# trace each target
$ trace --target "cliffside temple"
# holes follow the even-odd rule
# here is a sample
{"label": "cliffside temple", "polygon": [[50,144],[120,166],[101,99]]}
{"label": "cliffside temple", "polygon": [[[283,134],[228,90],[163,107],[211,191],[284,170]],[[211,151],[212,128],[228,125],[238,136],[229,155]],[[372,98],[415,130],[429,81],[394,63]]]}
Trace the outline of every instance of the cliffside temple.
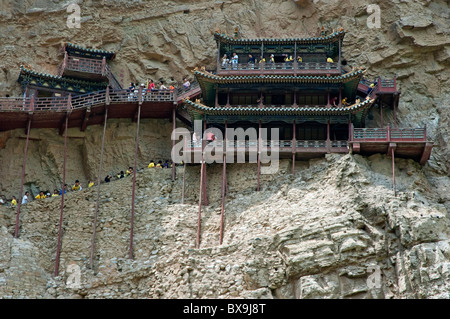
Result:
{"label": "cliffside temple", "polygon": [[[109,63],[117,57],[115,52],[87,48],[66,42],[61,50],[63,59],[56,75],[41,73],[24,66],[20,67],[18,81],[23,89],[23,96],[0,98],[0,131],[24,128],[27,136],[22,167],[22,178],[19,199],[22,198],[30,130],[38,128],[56,128],[61,136],[65,134],[65,153],[68,128],[78,128],[83,131],[90,125],[105,125],[109,119],[128,119],[137,123],[135,142],[134,167],[136,167],[139,144],[139,122],[143,118],[162,119],[171,122],[175,131],[177,119],[193,129],[194,121],[201,121],[201,139],[195,142],[190,134],[182,154],[185,163],[201,164],[199,207],[196,247],[200,247],[200,237],[202,205],[208,205],[206,164],[208,160],[205,150],[214,146],[218,149],[225,147],[225,142],[248,155],[251,150],[257,154],[257,182],[255,189],[260,191],[261,154],[276,146],[280,158],[292,159],[292,174],[295,174],[295,161],[320,157],[332,153],[354,153],[367,156],[379,153],[392,157],[393,190],[395,194],[395,157],[409,158],[424,165],[430,157],[433,143],[427,139],[426,127],[412,128],[398,127],[396,116],[401,92],[397,88],[396,78],[388,79],[381,76],[371,82],[364,78],[365,71],[361,68],[349,70],[342,62],[342,45],[345,32],[341,30],[330,34],[307,38],[270,38],[250,39],[214,33],[217,44],[217,69],[208,71],[201,67],[193,71],[196,80],[189,89],[179,88],[172,90],[147,90],[141,87],[135,91],[124,89],[112,72]],[[225,136],[227,128],[254,129],[257,133],[255,141],[245,140],[221,141],[207,138],[208,130],[217,129]],[[233,161],[225,151],[222,158],[221,222],[219,244],[223,239],[224,204],[227,192],[226,164]],[[380,112],[381,127],[366,127],[366,118],[370,109]],[[58,268],[64,200],[62,195],[60,224],[55,272],[58,276]],[[393,109],[394,122],[383,123],[383,108]],[[134,220],[136,170],[134,170],[131,216],[131,225]],[[21,205],[19,200],[16,218],[15,238],[19,236],[20,211]],[[133,259],[133,225],[131,227],[129,257]],[[95,249],[95,221],[93,229],[91,265]],[[280,139],[272,139],[271,129],[277,129]],[[102,172],[102,162],[98,174],[99,195]],[[99,146],[102,155],[104,150],[104,132]],[[269,133],[263,137],[261,129],[267,129]],[[176,178],[173,164],[172,181]],[[166,140],[174,146],[176,140]],[[194,162],[195,155],[202,160]],[[99,206],[97,194],[96,215]]]}

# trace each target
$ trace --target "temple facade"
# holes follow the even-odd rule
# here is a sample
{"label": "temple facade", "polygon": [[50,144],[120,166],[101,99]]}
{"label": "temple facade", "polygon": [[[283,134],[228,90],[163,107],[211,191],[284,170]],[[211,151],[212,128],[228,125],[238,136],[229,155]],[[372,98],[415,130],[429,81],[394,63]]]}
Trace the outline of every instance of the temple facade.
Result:
{"label": "temple facade", "polygon": [[64,43],[61,49],[64,57],[56,75],[39,72],[33,70],[28,66],[21,66],[19,74],[18,81],[22,87],[25,96],[44,97],[62,97],[70,95],[78,95],[98,91],[105,90],[108,86],[112,89],[121,89],[121,85],[114,76],[108,63],[114,59],[116,55],[115,52],[98,49],[92,49],[83,47],[70,43]]}
{"label": "temple facade", "polygon": [[[214,128],[219,129],[224,137],[226,128],[256,129],[260,148],[269,147],[271,143],[279,147],[280,157],[292,157],[294,163],[296,159],[306,159],[323,155],[327,153],[342,153],[355,152],[369,155],[378,152],[390,153],[394,143],[399,156],[413,158],[423,164],[428,160],[431,145],[427,145],[425,128],[403,129],[397,127],[396,114],[400,94],[396,86],[396,79],[384,79],[380,77],[373,81],[368,81],[364,78],[365,70],[361,68],[348,69],[342,62],[342,42],[346,32],[341,30],[328,35],[323,32],[321,37],[277,39],[241,39],[237,34],[233,37],[218,33],[214,34],[217,44],[217,67],[216,72],[196,69],[193,73],[202,91],[202,98],[194,100],[186,99],[185,106],[192,120],[202,121],[202,129]],[[384,109],[390,108],[394,115],[394,123],[378,128],[365,128],[368,111],[380,112]],[[190,152],[201,152],[202,145],[193,143]],[[273,128],[279,129],[276,141],[271,134]],[[240,145],[248,147],[252,141],[240,141]],[[263,136],[259,134],[265,127],[267,134]]]}

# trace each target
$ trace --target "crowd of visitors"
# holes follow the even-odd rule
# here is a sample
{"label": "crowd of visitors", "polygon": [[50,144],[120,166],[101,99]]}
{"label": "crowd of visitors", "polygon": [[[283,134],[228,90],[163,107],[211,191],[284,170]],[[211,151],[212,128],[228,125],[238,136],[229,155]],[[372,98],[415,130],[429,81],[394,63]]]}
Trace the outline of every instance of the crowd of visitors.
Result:
{"label": "crowd of visitors", "polygon": [[[304,62],[301,56],[297,56],[295,59],[292,55],[285,54],[280,58],[279,56],[277,62],[274,54],[270,54],[268,58],[267,62],[271,64],[280,63],[285,63],[287,68],[288,66],[293,64],[294,60],[296,59],[298,63]],[[239,63],[239,57],[235,51],[230,58],[227,54],[224,54],[221,60],[221,65],[223,69],[236,69]],[[249,54],[247,59],[244,58],[244,64],[247,63],[250,67],[254,66],[259,63],[265,63],[267,59],[263,56],[260,57],[259,60],[251,54]],[[327,57],[324,62],[330,63],[334,63],[334,61],[331,57]]]}
{"label": "crowd of visitors", "polygon": [[[34,200],[40,200],[59,196],[67,192],[72,191],[70,192],[82,191],[83,187],[80,181],[77,179],[72,186],[65,184],[61,190],[55,189],[51,194],[49,190],[39,190],[39,192],[35,197],[34,195]],[[104,182],[107,183],[111,182],[113,180],[117,180],[128,177],[133,175],[135,169],[130,165],[125,171],[122,170],[115,175],[115,178],[109,174],[104,178]],[[148,166],[148,168],[156,167],[157,168],[172,168],[173,163],[168,160],[160,160],[156,163],[152,160]],[[16,197],[13,195],[11,200],[6,200],[0,197],[0,205],[3,205],[13,207],[17,207],[18,201]],[[21,201],[22,205],[29,203],[33,200],[33,196],[31,196],[29,191],[26,191]],[[90,179],[87,184],[87,188],[92,188],[96,183]]]}
{"label": "crowd of visitors", "polygon": [[[166,85],[162,79],[156,84],[152,79],[148,79],[145,83],[138,84],[138,83],[131,82],[128,88],[128,100],[133,100],[137,98],[139,94],[139,90],[141,89],[141,93],[144,98],[153,92],[163,93],[165,92],[169,92],[171,93],[178,89],[179,86],[174,82]],[[191,85],[190,81],[185,77],[183,80],[182,88],[184,91],[188,91],[190,89]]]}

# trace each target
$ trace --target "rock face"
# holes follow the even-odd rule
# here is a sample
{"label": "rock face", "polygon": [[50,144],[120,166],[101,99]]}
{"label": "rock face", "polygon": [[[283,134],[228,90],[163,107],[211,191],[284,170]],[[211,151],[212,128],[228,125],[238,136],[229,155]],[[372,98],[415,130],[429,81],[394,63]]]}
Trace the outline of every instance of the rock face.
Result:
{"label": "rock face", "polygon": [[[1,262],[5,284],[0,290],[5,297],[30,296],[34,293],[51,298],[274,298],[449,298],[449,221],[446,207],[437,200],[439,196],[422,173],[421,166],[410,160],[399,159],[397,177],[398,194],[394,197],[388,168],[390,159],[380,155],[364,158],[357,155],[330,155],[325,158],[297,163],[298,173],[294,176],[287,174],[290,162],[282,160],[279,174],[264,176],[260,193],[254,191],[256,183],[255,165],[247,164],[246,174],[238,164],[228,166],[229,194],[226,201],[223,245],[219,245],[220,209],[220,166],[214,164],[207,167],[210,205],[202,209],[200,249],[195,249],[197,227],[199,166],[187,167],[185,204],[181,204],[182,167],[177,168],[178,179],[172,183],[170,169],[145,169],[138,174],[133,249],[134,260],[128,259],[130,243],[130,204],[131,177],[102,185],[93,269],[89,269],[96,188],[70,193],[66,196],[59,278],[48,278],[55,265],[55,259],[60,201],[58,197],[24,205],[21,219],[20,242],[10,239],[7,233],[14,230],[15,211],[3,208],[3,241],[7,243]],[[38,291],[25,287],[18,291],[12,288],[14,275],[32,265],[41,276],[29,278],[32,282],[42,281]],[[69,265],[79,266],[80,287],[70,288],[67,282],[71,275]],[[13,251],[25,250],[26,260],[21,260],[19,271],[13,267],[24,256]]]}
{"label": "rock face", "polygon": [[[381,154],[370,157],[329,155],[325,158],[296,164],[297,175],[291,177],[289,162],[283,161],[278,174],[262,176],[262,190],[256,193],[256,166],[249,164],[227,166],[229,193],[227,197],[223,246],[218,245],[220,213],[220,166],[208,166],[208,193],[210,205],[202,210],[201,249],[195,249],[197,227],[199,166],[188,167],[186,174],[186,204],[181,204],[182,167],[177,169],[177,180],[172,184],[169,170],[153,171],[146,169],[138,173],[133,260],[128,259],[130,231],[131,183],[129,178],[102,185],[94,269],[88,269],[97,188],[68,193],[64,210],[60,276],[53,279],[60,207],[59,197],[24,205],[20,220],[20,238],[14,240],[15,210],[0,206],[0,296],[7,298],[301,298],[449,298],[449,277],[450,141],[450,126],[448,5],[446,1],[382,1],[375,10],[368,10],[373,1],[282,1],[172,1],[162,5],[160,1],[75,1],[81,8],[81,28],[68,28],[68,2],[23,0],[0,3],[0,96],[22,94],[16,81],[20,63],[30,64],[36,71],[54,73],[61,60],[61,43],[67,41],[85,46],[117,51],[117,57],[112,63],[112,69],[121,83],[144,81],[148,78],[179,81],[198,65],[214,70],[216,61],[216,44],[212,35],[216,29],[231,35],[237,25],[243,37],[294,37],[315,35],[322,25],[328,30],[343,27],[346,31],[343,56],[349,67],[365,67],[369,78],[397,76],[397,84],[402,92],[397,116],[400,127],[427,126],[428,136],[435,144],[430,161],[423,167],[410,160],[396,159],[397,196],[393,196],[390,159]],[[34,193],[40,189],[51,190],[61,183],[63,140],[56,130],[32,129],[24,188]],[[66,181],[70,183],[79,178],[85,187],[87,180],[97,178],[102,127],[90,125],[85,132],[70,128]],[[110,120],[108,124],[105,146],[104,175],[125,169],[133,163],[135,124],[125,120]],[[24,144],[24,129],[0,133],[0,195],[18,195]],[[143,120],[137,168],[145,167],[149,160],[169,159],[171,123],[164,120]],[[380,126],[378,110],[373,109],[368,118],[368,126]],[[377,8],[380,13],[380,27],[369,27],[368,21],[376,21]],[[68,282],[79,274],[80,287],[70,288]],[[393,122],[392,112],[384,110],[385,124]]]}

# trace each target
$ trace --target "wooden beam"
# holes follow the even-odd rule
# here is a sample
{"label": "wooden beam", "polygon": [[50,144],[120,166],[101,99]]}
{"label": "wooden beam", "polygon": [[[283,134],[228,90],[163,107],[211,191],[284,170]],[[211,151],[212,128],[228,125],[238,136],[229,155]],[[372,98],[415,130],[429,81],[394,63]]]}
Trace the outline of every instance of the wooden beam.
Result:
{"label": "wooden beam", "polygon": [[91,111],[91,107],[87,107],[85,112],[83,121],[81,126],[80,131],[84,132],[86,129],[89,119]]}
{"label": "wooden beam", "polygon": [[226,189],[225,183],[226,177],[225,179],[226,173],[226,156],[224,153],[223,158],[223,162],[222,181],[222,185],[221,194],[222,198],[221,207],[221,215],[220,230],[220,234],[219,241],[220,245],[222,244],[223,240],[223,235],[224,219],[224,215],[225,195],[225,187]]}
{"label": "wooden beam", "polygon": [[389,143],[388,148],[387,155],[390,156],[395,149],[396,149],[397,145],[396,143]]}
{"label": "wooden beam", "polygon": [[203,180],[203,172],[204,160],[202,155],[202,157],[200,171],[200,182],[199,201],[198,217],[197,228],[197,233],[196,248],[199,248],[200,246],[200,240],[201,220],[201,212],[202,200]]}
{"label": "wooden beam", "polygon": [[392,165],[393,182],[394,197],[395,195],[396,197],[396,190],[395,173],[395,157],[394,153],[395,148],[391,148]]}
{"label": "wooden beam", "polygon": [[429,160],[433,146],[433,143],[429,142],[426,142],[425,146],[420,159],[420,162],[419,162],[422,166],[425,165],[428,160]]}
{"label": "wooden beam", "polygon": [[67,119],[69,115],[70,114],[66,113],[63,121],[61,121],[61,123],[59,127],[59,135],[62,136],[66,129],[66,122],[67,124],[66,117]]}

